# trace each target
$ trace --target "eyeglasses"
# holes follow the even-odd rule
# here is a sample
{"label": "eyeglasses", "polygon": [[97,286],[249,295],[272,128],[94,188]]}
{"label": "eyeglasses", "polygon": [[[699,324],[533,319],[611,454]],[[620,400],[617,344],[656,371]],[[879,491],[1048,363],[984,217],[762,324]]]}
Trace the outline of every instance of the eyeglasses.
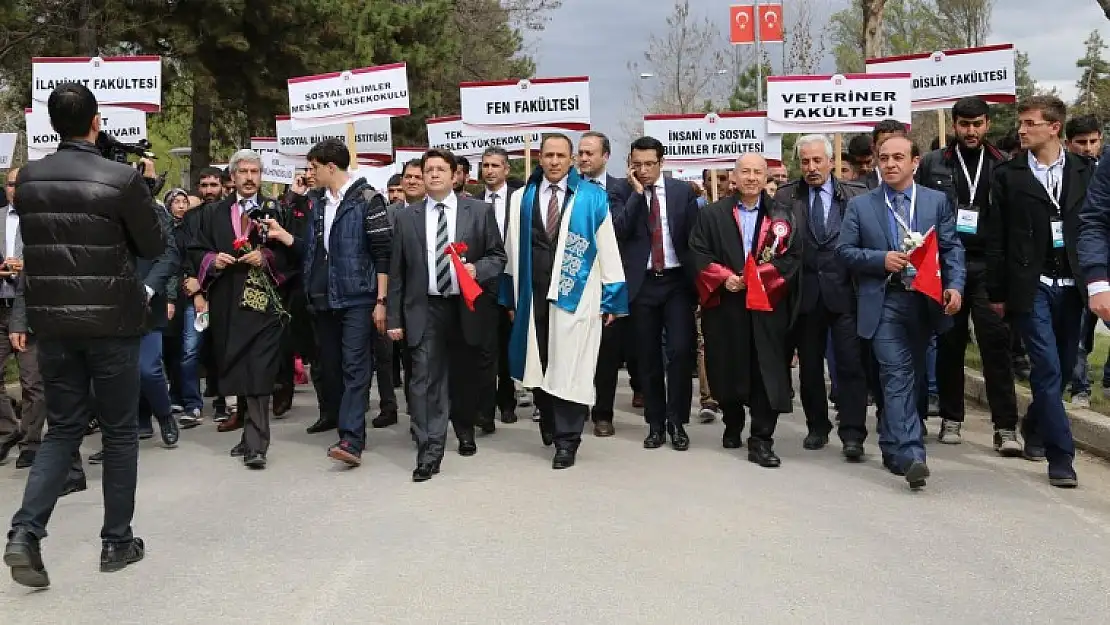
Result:
{"label": "eyeglasses", "polygon": [[655,167],[659,165],[659,161],[651,161],[647,162],[632,162],[630,166],[634,169],[650,169]]}
{"label": "eyeglasses", "polygon": [[1043,121],[1019,120],[1017,127],[1020,128],[1030,128],[1048,125],[1055,122]]}

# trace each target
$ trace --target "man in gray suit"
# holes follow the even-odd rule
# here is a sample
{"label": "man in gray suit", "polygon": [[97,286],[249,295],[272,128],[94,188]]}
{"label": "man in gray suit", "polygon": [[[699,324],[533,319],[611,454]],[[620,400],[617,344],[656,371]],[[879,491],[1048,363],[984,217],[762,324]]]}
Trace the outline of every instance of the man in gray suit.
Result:
{"label": "man in gray suit", "polygon": [[0,212],[4,216],[0,221],[0,242],[3,246],[3,265],[0,269],[0,368],[7,362],[8,356],[14,354],[18,365],[22,398],[20,409],[13,415],[12,404],[0,384],[0,430],[6,437],[0,444],[0,464],[4,463],[14,447],[19,444],[21,450],[16,462],[16,469],[28,468],[32,465],[41,440],[46,417],[43,390],[43,381],[39,371],[34,340],[29,335],[23,345],[15,346],[10,340],[10,334],[25,331],[25,322],[14,318],[13,311],[16,295],[16,281],[22,270],[22,240],[19,230],[19,218],[14,205],[14,190],[19,168],[12,168],[7,172],[5,192],[8,204]]}
{"label": "man in gray suit", "polygon": [[486,335],[497,331],[485,316],[476,315],[461,296],[460,280],[445,250],[450,243],[465,244],[464,270],[486,291],[495,291],[506,261],[502,240],[491,205],[453,193],[453,182],[458,166],[455,157],[447,150],[431,149],[420,159],[428,198],[422,203],[394,213],[394,235],[388,299],[388,333],[393,340],[407,339],[412,364],[409,411],[418,448],[417,466],[412,479],[422,483],[438,473],[445,448],[448,420],[453,421],[461,455],[467,456],[475,454],[474,423],[478,408],[475,386],[481,383],[475,364]]}
{"label": "man in gray suit", "polygon": [[[956,232],[954,210],[946,194],[914,184],[913,174],[920,160],[911,141],[903,135],[887,138],[878,148],[878,162],[883,182],[877,189],[848,201],[836,251],[858,283],[857,334],[870,341],[879,369],[884,405],[879,431],[884,466],[895,475],[903,476],[913,490],[923,487],[929,474],[923,441],[921,415],[927,404],[925,357],[932,332],[943,332],[952,325],[951,316],[960,311],[965,280],[964,251]],[[936,229],[944,307],[912,288],[913,275],[906,242],[927,234],[931,227]]]}

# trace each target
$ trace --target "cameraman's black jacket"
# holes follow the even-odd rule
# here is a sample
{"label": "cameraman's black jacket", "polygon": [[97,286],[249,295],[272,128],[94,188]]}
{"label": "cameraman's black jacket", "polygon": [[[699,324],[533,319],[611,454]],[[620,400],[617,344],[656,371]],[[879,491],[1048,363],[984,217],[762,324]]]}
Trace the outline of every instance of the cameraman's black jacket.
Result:
{"label": "cameraman's black jacket", "polygon": [[23,298],[29,327],[40,337],[54,339],[124,337],[139,336],[145,332],[146,293],[136,268],[136,256],[153,261],[164,252],[166,244],[149,188],[135,169],[103,158],[93,144],[82,141],[62,141],[56,153],[28,164],[19,171],[15,192],[24,246],[25,264]]}
{"label": "cameraman's black jacket", "polygon": [[[954,211],[960,207],[959,195],[968,195],[970,186],[964,177],[955,152],[957,144],[953,143],[945,147],[928,153],[921,160],[915,177],[918,184],[943,192],[949,197]],[[990,202],[989,194],[994,168],[999,164],[1008,160],[1006,156],[991,144],[984,142],[983,147],[986,151],[983,161],[984,170],[979,177],[979,184],[976,195],[971,201],[979,207],[980,215],[977,234],[958,233],[967,255],[981,260],[985,252],[985,243],[982,233],[985,223],[983,216]],[[957,185],[961,192],[957,194]]]}

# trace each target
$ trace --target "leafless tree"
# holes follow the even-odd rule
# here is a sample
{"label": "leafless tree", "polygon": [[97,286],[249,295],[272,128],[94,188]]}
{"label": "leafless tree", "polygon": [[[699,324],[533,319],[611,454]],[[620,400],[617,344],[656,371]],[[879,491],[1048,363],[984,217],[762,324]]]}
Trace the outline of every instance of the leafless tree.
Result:
{"label": "leafless tree", "polygon": [[861,46],[863,50],[865,59],[881,57],[883,48],[883,13],[887,0],[861,0],[861,4],[863,19],[863,28],[861,36]]}
{"label": "leafless tree", "polygon": [[[991,30],[991,21],[995,0],[935,0],[936,13],[942,26],[947,30],[954,30],[960,34],[960,47],[974,47],[984,45]],[[1110,2],[1110,0],[1100,0],[1104,2]]]}
{"label": "leafless tree", "polygon": [[797,0],[789,6],[788,19],[784,33],[782,68],[782,75],[799,75],[816,74],[826,53],[827,43],[825,37],[821,36],[819,28],[815,33],[815,21],[818,17],[815,7],[815,0]]}
{"label": "leafless tree", "polygon": [[562,0],[500,0],[502,6],[509,16],[510,23],[517,28],[531,30],[543,30],[549,20],[549,13],[562,6]]}
{"label": "leafless tree", "polygon": [[1098,4],[1103,11],[1107,18],[1110,19],[1110,0],[1096,0]]}

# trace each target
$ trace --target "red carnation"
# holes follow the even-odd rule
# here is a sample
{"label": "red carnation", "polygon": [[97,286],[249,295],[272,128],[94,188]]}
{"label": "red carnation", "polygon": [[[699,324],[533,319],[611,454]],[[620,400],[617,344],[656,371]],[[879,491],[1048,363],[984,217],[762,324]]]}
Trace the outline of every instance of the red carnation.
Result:
{"label": "red carnation", "polygon": [[468,245],[464,242],[455,242],[447,245],[445,249],[445,254],[449,255],[453,253],[461,257],[465,256],[468,250]]}
{"label": "red carnation", "polygon": [[249,250],[250,244],[248,236],[244,235],[234,240],[233,246],[236,251],[244,251]]}

